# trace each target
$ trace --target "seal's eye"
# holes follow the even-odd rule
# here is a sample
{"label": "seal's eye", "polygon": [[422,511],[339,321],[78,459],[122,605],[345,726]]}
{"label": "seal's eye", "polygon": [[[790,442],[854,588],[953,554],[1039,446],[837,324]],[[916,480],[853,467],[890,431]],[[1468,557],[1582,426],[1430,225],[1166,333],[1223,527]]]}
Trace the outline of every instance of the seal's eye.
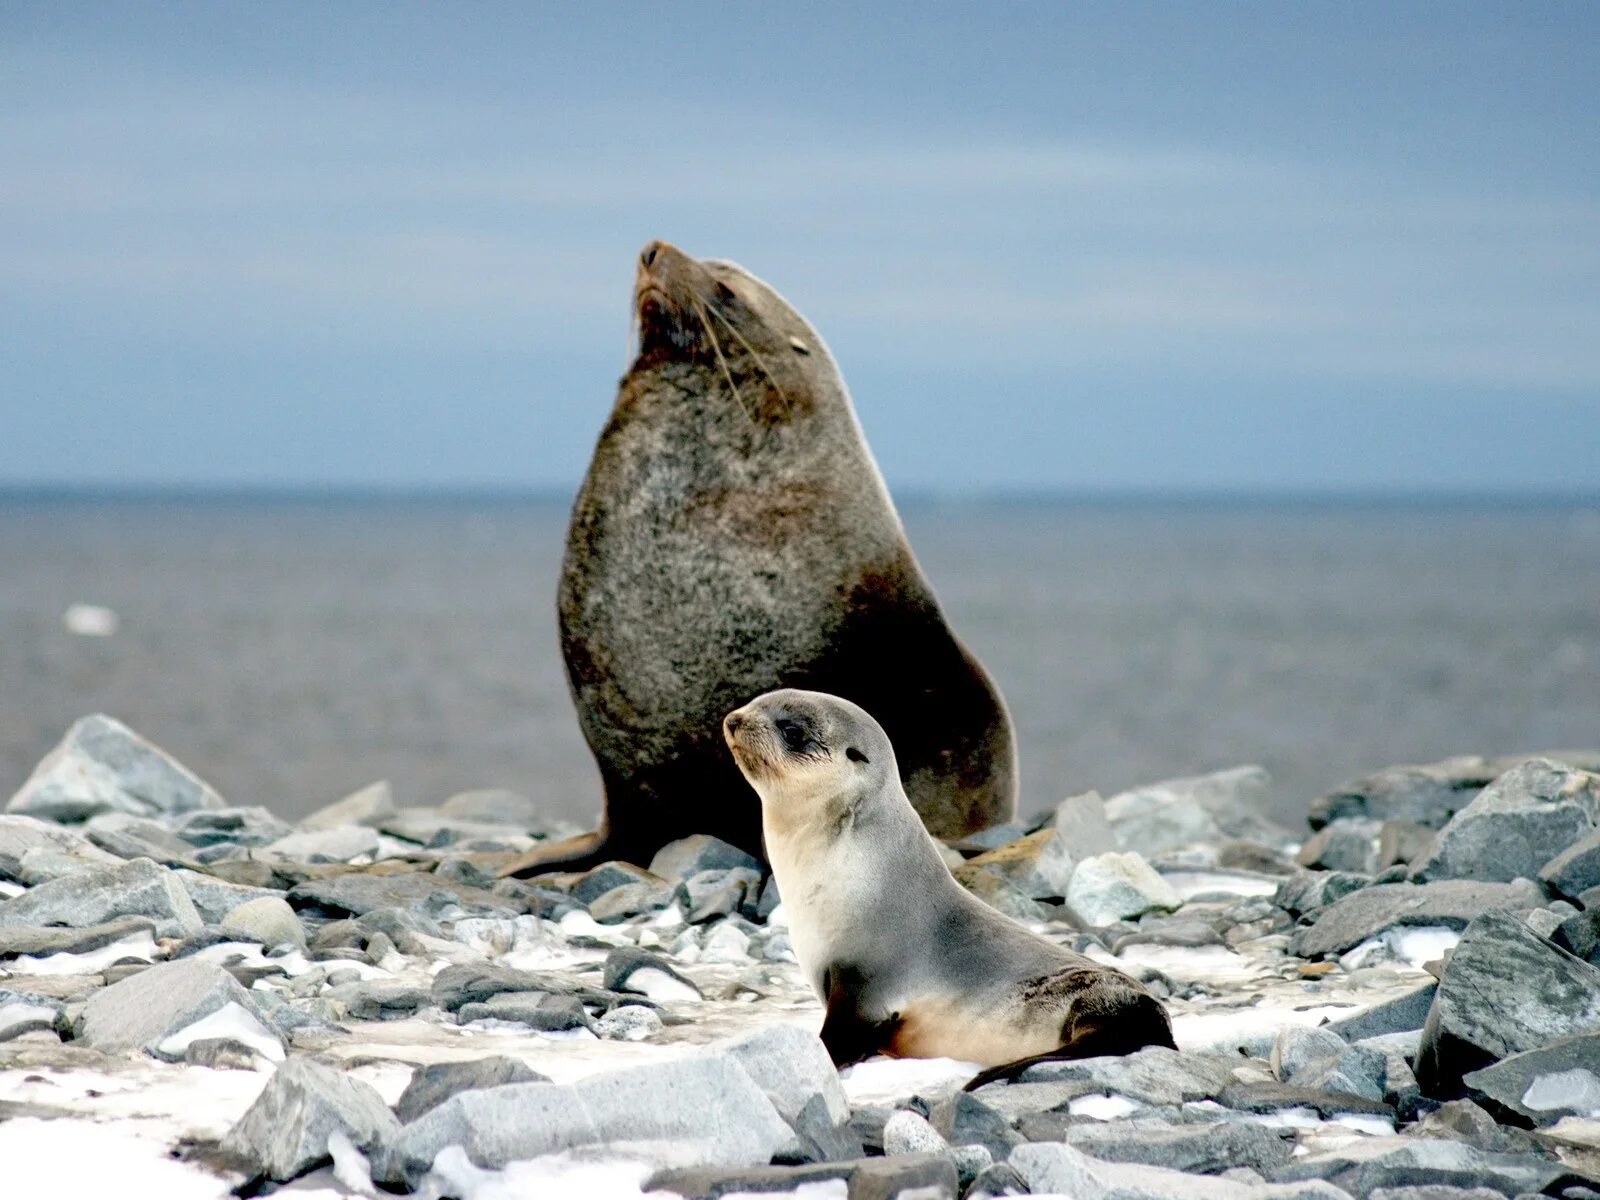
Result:
{"label": "seal's eye", "polygon": [[780,719],[775,722],[775,726],[787,749],[793,752],[798,752],[805,748],[807,740],[805,729],[797,722],[787,719]]}
{"label": "seal's eye", "polygon": [[852,746],[846,749],[846,757],[851,760],[865,764],[869,762],[868,758],[863,752]]}
{"label": "seal's eye", "polygon": [[788,340],[792,349],[799,354],[806,355],[810,354],[809,348],[803,341],[796,337],[790,337]]}

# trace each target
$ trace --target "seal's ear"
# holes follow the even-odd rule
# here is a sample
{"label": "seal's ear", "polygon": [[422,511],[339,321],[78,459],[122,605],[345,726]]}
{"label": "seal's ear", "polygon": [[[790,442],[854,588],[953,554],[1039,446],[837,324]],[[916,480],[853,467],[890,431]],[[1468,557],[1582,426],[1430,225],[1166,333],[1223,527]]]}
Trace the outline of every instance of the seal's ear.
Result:
{"label": "seal's ear", "polygon": [[865,764],[870,761],[864,753],[853,746],[847,748],[846,757],[851,760]]}

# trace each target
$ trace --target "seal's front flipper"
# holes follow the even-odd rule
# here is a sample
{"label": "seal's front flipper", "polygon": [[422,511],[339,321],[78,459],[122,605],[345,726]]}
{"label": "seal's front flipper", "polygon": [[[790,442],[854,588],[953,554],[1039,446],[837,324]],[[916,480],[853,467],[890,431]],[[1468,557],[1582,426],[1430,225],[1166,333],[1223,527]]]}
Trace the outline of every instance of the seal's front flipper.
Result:
{"label": "seal's front flipper", "polygon": [[862,1012],[861,995],[864,976],[858,968],[836,964],[826,969],[824,979],[827,995],[825,1019],[819,1035],[836,1067],[845,1067],[883,1051],[891,1045],[901,1021],[899,1014],[891,1014],[883,1018],[873,1018]]}

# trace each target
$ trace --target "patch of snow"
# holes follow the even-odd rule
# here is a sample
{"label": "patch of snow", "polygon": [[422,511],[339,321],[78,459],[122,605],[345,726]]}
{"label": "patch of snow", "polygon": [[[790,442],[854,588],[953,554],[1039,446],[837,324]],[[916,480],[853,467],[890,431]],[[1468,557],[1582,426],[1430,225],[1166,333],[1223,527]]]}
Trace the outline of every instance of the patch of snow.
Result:
{"label": "patch of snow", "polygon": [[1113,1120],[1126,1116],[1142,1107],[1139,1102],[1124,1096],[1096,1094],[1081,1096],[1069,1101],[1069,1115],[1103,1121]]}
{"label": "patch of snow", "polygon": [[509,1163],[502,1171],[490,1171],[475,1166],[460,1146],[449,1146],[440,1152],[418,1191],[419,1200],[448,1196],[463,1200],[522,1200],[536,1196],[581,1196],[589,1200],[638,1200],[645,1195],[641,1187],[656,1168],[634,1160],[614,1158],[588,1158],[566,1153]]}
{"label": "patch of snow", "polygon": [[1126,947],[1118,957],[1121,964],[1153,967],[1172,978],[1188,981],[1242,980],[1260,974],[1262,970],[1260,964],[1221,946],[1182,947],[1147,944]]}
{"label": "patch of snow", "polygon": [[656,968],[650,967],[640,967],[630,974],[627,981],[629,990],[638,992],[655,1001],[662,1002],[681,1000],[699,1001],[700,995],[693,987]]}
{"label": "patch of snow", "polygon": [[560,935],[566,938],[581,936],[592,938],[612,946],[630,946],[634,943],[626,925],[618,926],[604,925],[594,919],[586,910],[576,909],[565,914],[555,924]]}
{"label": "patch of snow", "polygon": [[228,1038],[252,1047],[266,1059],[276,1062],[285,1060],[285,1051],[278,1037],[251,1013],[236,1002],[230,1002],[206,1016],[172,1034],[158,1045],[161,1054],[180,1056],[192,1042],[210,1038]]}
{"label": "patch of snow", "polygon": [[0,1161],[5,1164],[5,1191],[8,1196],[64,1197],[148,1196],[171,1200],[226,1200],[230,1195],[230,1183],[202,1169],[170,1158],[168,1144],[123,1125],[75,1119],[45,1120],[21,1117],[0,1123]]}
{"label": "patch of snow", "polygon": [[1354,971],[1363,967],[1389,961],[1403,962],[1419,970],[1424,963],[1438,959],[1459,942],[1462,932],[1442,926],[1398,926],[1386,930],[1376,937],[1367,939],[1341,956],[1338,963],[1347,971]]}
{"label": "patch of snow", "polygon": [[1291,1024],[1314,1026],[1350,1012],[1347,1004],[1328,1004],[1299,1010],[1265,1005],[1196,1013],[1180,1013],[1173,1016],[1174,1038],[1181,1050],[1229,1052],[1243,1045],[1262,1057],[1269,1052],[1280,1025]]}
{"label": "patch of snow", "polygon": [[66,631],[77,636],[104,638],[114,635],[120,624],[118,614],[109,607],[84,603],[75,603],[68,606],[62,613],[61,621]]}
{"label": "patch of snow", "polygon": [[913,1095],[957,1090],[983,1068],[978,1064],[947,1058],[923,1059],[877,1057],[854,1065],[840,1072],[840,1081],[852,1106],[868,1104],[892,1104]]}
{"label": "patch of snow", "polygon": [[28,890],[24,885],[8,880],[0,880],[0,898],[13,898]]}
{"label": "patch of snow", "polygon": [[1185,901],[1196,896],[1214,894],[1242,897],[1262,897],[1275,895],[1279,881],[1269,877],[1251,874],[1220,871],[1174,871],[1161,874]]}
{"label": "patch of snow", "polygon": [[18,956],[7,964],[8,970],[16,974],[31,975],[83,975],[94,974],[123,958],[133,957],[153,961],[157,953],[153,932],[144,930],[97,949],[80,953],[59,953],[43,956]]}
{"label": "patch of snow", "polygon": [[1592,1071],[1582,1068],[1573,1069],[1539,1076],[1527,1088],[1521,1100],[1526,1107],[1539,1111],[1569,1109],[1582,1116],[1600,1117],[1600,1080]]}
{"label": "patch of snow", "polygon": [[0,1032],[26,1022],[43,1021],[47,1028],[53,1026],[55,1019],[55,1010],[48,1006],[33,1004],[18,1000],[0,1006]]}

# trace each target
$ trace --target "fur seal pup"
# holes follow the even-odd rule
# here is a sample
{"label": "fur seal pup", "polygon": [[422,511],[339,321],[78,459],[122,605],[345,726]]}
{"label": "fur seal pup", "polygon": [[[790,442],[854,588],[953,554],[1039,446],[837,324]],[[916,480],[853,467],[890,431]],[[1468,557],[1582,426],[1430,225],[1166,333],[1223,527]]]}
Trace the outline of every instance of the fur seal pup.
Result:
{"label": "fur seal pup", "polygon": [[1169,1016],[1155,998],[1133,978],[1045,940],[983,903],[955,881],[900,787],[894,748],[881,726],[862,708],[836,696],[782,689],[760,697],[726,716],[723,729],[734,759],[759,795],[768,855],[788,914],[792,944],[801,968],[827,1007],[820,1037],[839,1066],[879,1053],[900,1057],[952,1057],[986,1065],[967,1088],[1015,1075],[1037,1061],[1126,1054],[1150,1045],[1174,1046]]}
{"label": "fur seal pup", "polygon": [[561,644],[580,726],[601,771],[605,803],[600,830],[535,849],[501,871],[506,875],[581,868],[615,857],[646,864],[661,844],[692,833],[711,833],[760,856],[759,808],[721,743],[721,717],[749,697],[783,686],[806,686],[848,697],[877,712],[900,748],[907,794],[931,831],[950,839],[1009,819],[1015,809],[1016,775],[1013,733],[1004,702],[982,666],[953,633],[911,551],[832,357],[817,331],[771,287],[733,263],[694,259],[667,243],[651,242],[639,257],[634,295],[640,351],[625,375],[573,507],[558,596]]}

